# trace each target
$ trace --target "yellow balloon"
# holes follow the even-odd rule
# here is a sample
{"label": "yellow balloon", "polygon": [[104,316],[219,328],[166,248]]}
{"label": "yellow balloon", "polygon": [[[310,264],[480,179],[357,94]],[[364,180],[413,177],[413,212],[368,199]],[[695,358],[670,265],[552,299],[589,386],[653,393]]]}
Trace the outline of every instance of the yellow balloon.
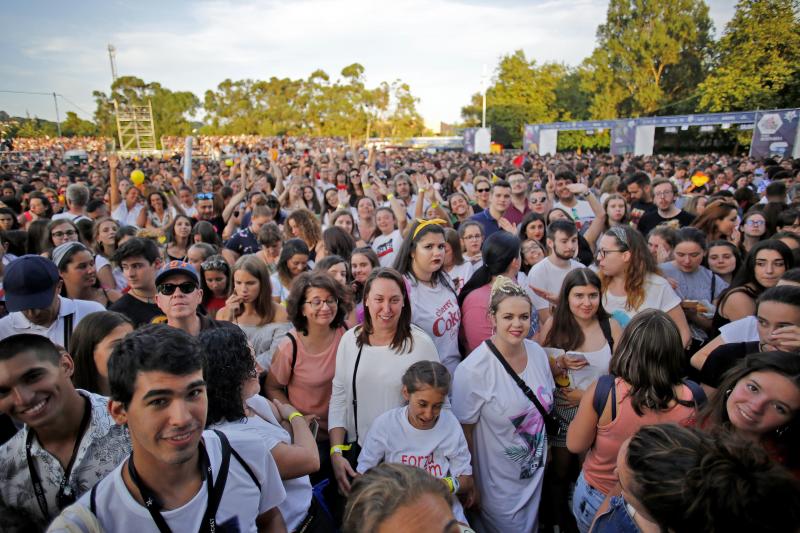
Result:
{"label": "yellow balloon", "polygon": [[226,166],[231,167],[234,165],[234,161],[230,159],[227,159],[225,162]]}
{"label": "yellow balloon", "polygon": [[137,186],[142,184],[143,183],[145,179],[145,175],[144,174],[141,170],[137,169],[133,171],[132,170],[130,177],[133,184]]}

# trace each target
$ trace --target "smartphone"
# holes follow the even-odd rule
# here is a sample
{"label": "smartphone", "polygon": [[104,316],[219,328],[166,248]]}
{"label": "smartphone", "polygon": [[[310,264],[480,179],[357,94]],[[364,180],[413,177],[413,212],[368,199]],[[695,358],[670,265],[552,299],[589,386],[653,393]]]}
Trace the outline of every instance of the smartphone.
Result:
{"label": "smartphone", "polygon": [[319,424],[317,420],[314,420],[309,424],[309,428],[311,432],[315,439],[316,439],[319,427]]}

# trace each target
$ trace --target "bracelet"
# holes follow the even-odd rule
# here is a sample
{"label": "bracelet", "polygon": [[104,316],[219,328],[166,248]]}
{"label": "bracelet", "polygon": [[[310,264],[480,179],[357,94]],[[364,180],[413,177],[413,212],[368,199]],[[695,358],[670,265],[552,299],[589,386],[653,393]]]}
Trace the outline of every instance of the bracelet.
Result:
{"label": "bracelet", "polygon": [[305,416],[301,413],[297,411],[296,411],[294,412],[293,412],[288,416],[287,420],[291,423],[293,419],[298,417],[302,417]]}
{"label": "bracelet", "polygon": [[420,194],[420,195],[425,193],[426,189],[424,188],[419,188],[418,190],[418,194]]}
{"label": "bracelet", "polygon": [[347,205],[343,204],[339,204],[337,207],[337,209],[347,209],[348,207]]}
{"label": "bracelet", "polygon": [[445,483],[448,487],[451,493],[456,494],[460,488],[460,484],[455,476],[448,476],[443,478],[442,478]]}
{"label": "bracelet", "polygon": [[333,445],[330,449],[330,455],[332,456],[335,454],[342,454],[343,452],[351,449],[352,445]]}
{"label": "bracelet", "polygon": [[393,199],[395,195],[392,193],[388,193],[387,195],[387,199],[390,200],[392,200]]}
{"label": "bracelet", "polygon": [[362,183],[362,187],[365,189],[367,189],[371,188],[372,185],[368,183]]}
{"label": "bracelet", "polygon": [[437,202],[432,202],[430,205],[431,208],[436,209],[439,207],[439,203]]}

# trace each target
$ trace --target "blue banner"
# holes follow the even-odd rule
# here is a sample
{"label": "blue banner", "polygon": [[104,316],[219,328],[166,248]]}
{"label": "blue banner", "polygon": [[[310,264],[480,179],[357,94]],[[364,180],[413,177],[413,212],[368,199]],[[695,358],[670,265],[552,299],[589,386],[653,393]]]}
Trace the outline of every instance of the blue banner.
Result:
{"label": "blue banner", "polygon": [[772,156],[783,157],[791,157],[793,150],[798,127],[799,110],[789,110],[787,111],[772,111],[758,112],[750,150],[750,156],[756,158],[763,158]]}
{"label": "blue banner", "polygon": [[611,130],[611,136],[610,153],[613,155],[621,155],[634,152],[636,135],[636,121],[632,119],[625,121],[621,120],[616,122],[615,126]]}

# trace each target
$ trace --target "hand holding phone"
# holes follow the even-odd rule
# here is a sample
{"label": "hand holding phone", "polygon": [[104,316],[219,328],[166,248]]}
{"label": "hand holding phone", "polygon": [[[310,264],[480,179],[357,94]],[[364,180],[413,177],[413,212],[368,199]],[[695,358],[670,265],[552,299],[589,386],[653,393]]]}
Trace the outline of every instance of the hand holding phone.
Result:
{"label": "hand holding phone", "polygon": [[566,367],[571,370],[577,370],[582,368],[588,365],[589,363],[584,353],[572,351],[568,351],[564,356],[564,362]]}

